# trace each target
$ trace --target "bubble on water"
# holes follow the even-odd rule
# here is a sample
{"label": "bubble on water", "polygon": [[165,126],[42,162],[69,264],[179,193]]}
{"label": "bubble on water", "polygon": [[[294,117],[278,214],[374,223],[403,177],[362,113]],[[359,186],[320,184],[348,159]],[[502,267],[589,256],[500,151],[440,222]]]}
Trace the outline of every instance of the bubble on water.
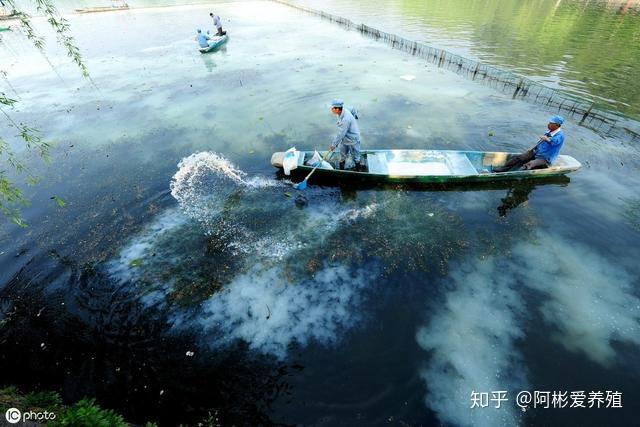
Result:
{"label": "bubble on water", "polygon": [[108,274],[120,283],[135,279],[142,270],[146,258],[150,257],[157,246],[159,241],[162,237],[179,228],[188,222],[189,218],[176,209],[169,209],[155,219],[143,229],[143,231],[129,241],[120,251],[118,258],[106,263]]}
{"label": "bubble on water", "polygon": [[255,189],[266,188],[275,188],[273,187],[281,188],[285,188],[293,186],[290,181],[282,181],[276,180],[272,178],[268,178],[259,176],[255,176],[246,179],[245,183],[247,187]]}
{"label": "bubble on water", "polygon": [[428,325],[419,329],[416,337],[418,344],[432,355],[428,365],[421,373],[428,389],[425,404],[436,412],[441,421],[462,426],[518,425],[520,416],[515,406],[504,405],[499,409],[489,408],[485,410],[471,409],[471,392],[511,391],[524,389],[526,381],[516,343],[523,335],[520,323],[525,304],[520,298],[508,273],[502,272],[498,262],[488,260],[462,266],[450,274],[456,289],[446,295],[446,301],[435,312]]}
{"label": "bubble on water", "polygon": [[312,276],[292,278],[286,267],[278,266],[263,270],[257,267],[244,274],[237,276],[227,287],[204,304],[204,312],[199,321],[202,327],[217,339],[210,341],[215,345],[225,345],[236,340],[241,340],[247,343],[251,349],[285,359],[290,345],[294,343],[303,347],[314,341],[323,344],[331,344],[338,341],[340,331],[355,326],[361,318],[358,309],[363,299],[363,290],[367,283],[364,270],[351,271],[345,265],[326,265]]}
{"label": "bubble on water", "polygon": [[608,367],[616,361],[616,352],[612,343],[619,341],[640,346],[640,299],[633,292],[634,278],[620,265],[613,264],[600,254],[589,248],[574,242],[565,241],[557,235],[538,233],[538,239],[542,244],[522,243],[513,248],[515,266],[514,271],[526,272],[521,277],[522,283],[531,288],[541,292],[548,298],[540,308],[546,322],[558,328],[551,336],[568,350],[581,352],[591,360]]}
{"label": "bubble on water", "polygon": [[[459,425],[515,425],[519,423],[517,415],[510,408],[488,411],[470,409],[472,391],[487,392],[500,390],[517,391],[526,387],[520,354],[515,343],[523,338],[526,312],[530,308],[540,310],[550,336],[569,351],[579,352],[594,362],[609,367],[621,359],[616,351],[615,341],[640,347],[640,300],[634,291],[635,279],[622,267],[624,260],[616,266],[594,250],[559,236],[538,231],[536,242],[523,242],[516,245],[508,256],[501,258],[490,258],[457,268],[450,275],[456,288],[447,295],[444,305],[438,308],[427,326],[417,332],[417,343],[432,354],[428,367],[421,373],[428,390],[425,404],[436,411],[442,421]],[[542,300],[537,308],[520,295],[523,286],[535,290]]]}

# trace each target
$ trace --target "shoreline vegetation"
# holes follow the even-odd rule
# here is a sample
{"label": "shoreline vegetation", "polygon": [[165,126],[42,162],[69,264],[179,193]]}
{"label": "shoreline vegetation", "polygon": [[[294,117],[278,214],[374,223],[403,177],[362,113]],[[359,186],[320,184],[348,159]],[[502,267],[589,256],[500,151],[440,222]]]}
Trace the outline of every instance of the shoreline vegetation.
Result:
{"label": "shoreline vegetation", "polygon": [[[98,404],[94,398],[84,398],[72,404],[64,404],[61,395],[54,391],[35,391],[24,393],[14,386],[0,388],[0,415],[5,414],[8,409],[15,408],[24,413],[29,412],[55,414],[55,418],[44,423],[30,422],[26,425],[45,425],[55,427],[82,427],[86,426],[107,427],[128,427],[132,426],[157,427],[156,422],[147,422],[143,424],[126,422],[124,417],[112,410],[103,408]],[[207,417],[196,424],[201,427],[217,427],[221,426],[220,420],[216,412],[210,412]]]}
{"label": "shoreline vegetation", "polygon": [[[65,405],[57,392],[51,391],[38,391],[23,393],[13,386],[0,388],[0,414],[4,414],[10,408],[16,408],[22,412],[49,413],[55,414],[54,419],[48,421],[44,424],[32,423],[36,425],[67,426],[78,426],[85,425],[123,427],[129,426],[120,415],[111,410],[101,408],[94,399],[85,398],[71,405]],[[156,425],[148,422],[144,427],[151,427]]]}

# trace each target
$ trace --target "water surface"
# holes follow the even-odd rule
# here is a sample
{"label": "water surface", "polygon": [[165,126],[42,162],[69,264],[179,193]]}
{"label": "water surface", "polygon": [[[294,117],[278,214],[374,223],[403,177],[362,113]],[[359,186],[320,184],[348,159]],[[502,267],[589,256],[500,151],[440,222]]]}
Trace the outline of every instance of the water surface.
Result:
{"label": "water surface", "polygon": [[[57,389],[70,402],[88,394],[133,422],[156,421],[164,425],[195,424],[216,412],[224,424],[407,425],[629,425],[634,418],[633,403],[637,398],[640,301],[637,263],[640,226],[637,147],[600,136],[568,120],[564,152],[582,161],[584,168],[566,180],[480,188],[435,189],[394,186],[319,186],[310,181],[306,207],[295,206],[296,190],[269,165],[270,154],[291,147],[325,149],[336,128],[326,104],[337,96],[360,108],[365,147],[494,150],[522,151],[534,143],[550,114],[368,39],[291,8],[269,2],[237,2],[216,5],[231,35],[227,46],[213,55],[199,55],[192,39],[195,27],[207,28],[209,6],[183,6],[70,17],[72,28],[89,67],[94,85],[82,79],[62,52],[50,45],[46,60],[15,33],[3,38],[1,57],[10,58],[9,81],[21,100],[13,117],[38,127],[57,144],[50,164],[29,160],[43,178],[39,186],[24,188],[32,204],[22,212],[30,226],[25,231],[5,224],[0,228],[1,372],[4,384],[16,384],[26,389]],[[511,400],[501,408],[470,409],[472,391],[508,390],[512,399],[519,390],[621,390],[623,409],[532,409],[523,413]],[[1,128],[2,137],[16,143],[11,129]],[[50,198],[55,195],[67,201],[62,209]]]}

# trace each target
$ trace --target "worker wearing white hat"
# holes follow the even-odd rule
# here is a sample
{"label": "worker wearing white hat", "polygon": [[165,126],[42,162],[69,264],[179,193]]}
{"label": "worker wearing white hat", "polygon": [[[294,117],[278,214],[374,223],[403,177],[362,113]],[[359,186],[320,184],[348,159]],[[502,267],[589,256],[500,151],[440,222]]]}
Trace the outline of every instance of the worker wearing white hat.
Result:
{"label": "worker wearing white hat", "polygon": [[335,98],[331,103],[331,112],[338,116],[337,127],[338,125],[338,131],[336,136],[329,149],[334,151],[339,145],[341,154],[340,161],[340,169],[344,169],[345,162],[348,156],[351,155],[355,164],[355,171],[361,171],[360,138],[360,133],[357,121],[357,113],[353,110],[344,109],[344,101]]}

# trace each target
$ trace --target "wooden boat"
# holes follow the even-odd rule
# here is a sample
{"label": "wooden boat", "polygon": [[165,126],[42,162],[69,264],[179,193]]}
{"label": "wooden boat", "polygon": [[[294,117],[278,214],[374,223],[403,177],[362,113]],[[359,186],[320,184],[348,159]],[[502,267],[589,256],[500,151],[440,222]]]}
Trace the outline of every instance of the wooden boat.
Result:
{"label": "wooden boat", "polygon": [[123,5],[115,5],[104,7],[92,7],[79,9],[75,9],[76,14],[77,13],[87,13],[108,12],[120,10],[125,10],[129,9],[129,5],[126,3],[121,4]]}
{"label": "wooden boat", "polygon": [[17,19],[19,18],[19,14],[13,12],[9,14],[0,14],[0,21]]}
{"label": "wooden boat", "polygon": [[199,48],[200,53],[207,53],[216,50],[228,40],[228,36],[227,35],[223,35],[221,36],[211,36],[210,40],[208,42],[209,46],[204,48]]}
{"label": "wooden boat", "polygon": [[[366,180],[387,182],[410,183],[484,183],[502,180],[518,180],[561,176],[579,169],[582,165],[570,155],[559,155],[555,163],[550,168],[504,172],[493,172],[494,167],[502,166],[509,157],[519,153],[440,150],[424,150],[394,149],[390,150],[367,150],[362,152],[362,171],[348,170],[338,170],[339,153],[334,153],[328,161],[334,169],[318,168],[314,174],[319,177],[334,177],[342,180]],[[313,155],[314,151],[294,151],[296,158],[292,161],[295,166],[291,171],[293,175],[306,175],[314,168],[306,163]],[[272,155],[271,162],[274,167],[282,168],[286,152],[277,152]]]}

